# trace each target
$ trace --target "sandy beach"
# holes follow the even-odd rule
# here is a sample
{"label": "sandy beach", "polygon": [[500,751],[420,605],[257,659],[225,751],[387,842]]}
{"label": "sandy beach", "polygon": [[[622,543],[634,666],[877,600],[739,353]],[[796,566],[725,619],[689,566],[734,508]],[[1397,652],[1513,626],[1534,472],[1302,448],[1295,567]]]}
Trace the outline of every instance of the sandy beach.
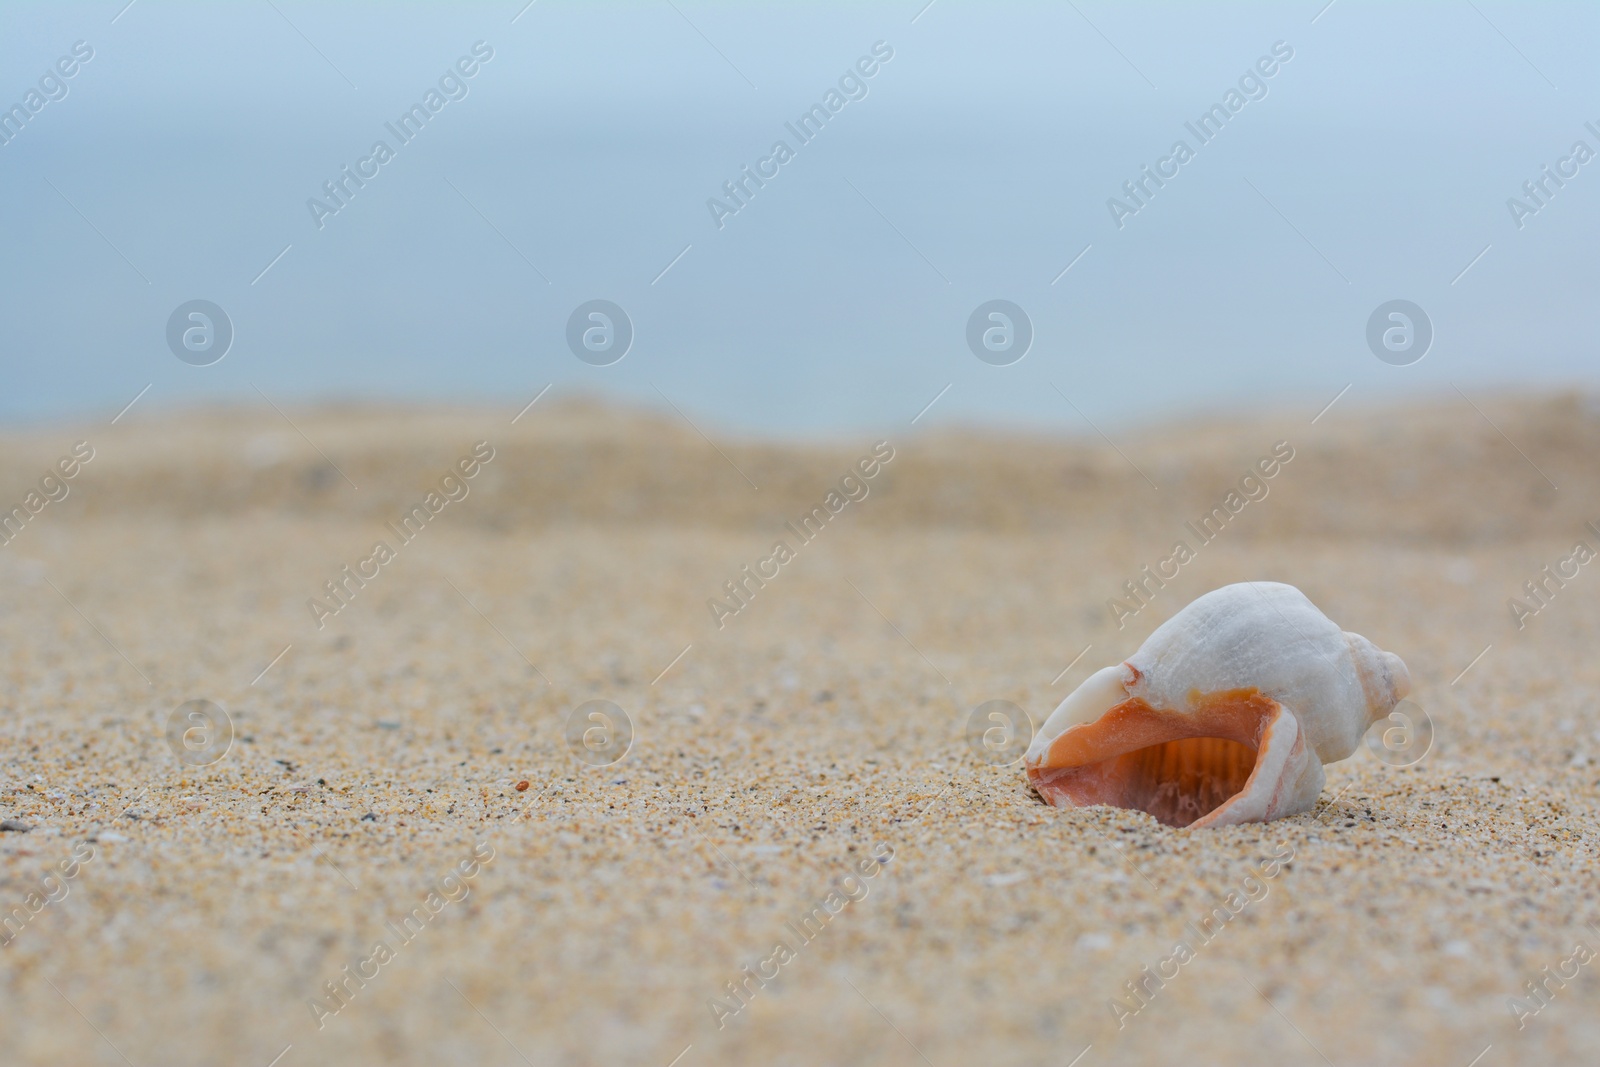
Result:
{"label": "sandy beach", "polygon": [[[1450,1067],[1593,1063],[1600,1039],[1600,908],[1594,859],[1600,838],[1600,564],[1576,561],[1576,544],[1600,546],[1600,406],[1578,395],[1459,396],[1398,409],[1352,393],[1330,409],[1229,416],[1072,439],[962,431],[931,418],[821,445],[702,438],[685,420],[563,399],[557,391],[517,418],[517,409],[137,409],[127,418],[6,432],[0,455],[0,508],[23,508],[0,552],[0,818],[20,827],[0,832],[0,1058],[8,1064],[632,1064],[650,1067],[767,1064],[1412,1064]],[[1316,811],[1270,823],[1185,832],[1129,810],[1047,808],[1021,774],[967,743],[969,713],[988,700],[1014,701],[1037,723],[1092,670],[1124,659],[1162,621],[1209,588],[1252,578],[1294,583],[1335,621],[1405,658],[1434,737],[1424,757],[1393,767],[1366,750],[1330,767]],[[1207,541],[1189,531],[1271,454],[1278,472]],[[1182,539],[1195,557],[1138,601],[1126,593]],[[1151,982],[1182,940],[1193,956]]]}

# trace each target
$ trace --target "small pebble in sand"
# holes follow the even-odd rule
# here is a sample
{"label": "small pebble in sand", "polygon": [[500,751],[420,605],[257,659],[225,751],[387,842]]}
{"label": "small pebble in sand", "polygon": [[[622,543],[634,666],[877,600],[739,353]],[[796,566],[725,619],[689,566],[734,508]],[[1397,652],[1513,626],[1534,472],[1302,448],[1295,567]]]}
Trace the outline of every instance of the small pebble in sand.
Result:
{"label": "small pebble in sand", "polygon": [[516,784],[515,789],[519,792],[525,792],[530,786],[530,782],[526,780],[522,780]]}

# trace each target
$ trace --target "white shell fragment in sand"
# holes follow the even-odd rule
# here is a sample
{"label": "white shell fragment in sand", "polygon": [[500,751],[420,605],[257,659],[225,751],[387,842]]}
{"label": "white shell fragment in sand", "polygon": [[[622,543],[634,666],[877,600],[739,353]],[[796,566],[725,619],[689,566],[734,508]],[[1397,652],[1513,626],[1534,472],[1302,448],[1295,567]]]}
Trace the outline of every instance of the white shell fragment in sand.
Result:
{"label": "white shell fragment in sand", "polygon": [[1058,706],[1033,740],[1024,761],[1029,779],[1042,798],[1057,807],[1105,805],[1142,810],[1166,825],[1202,827],[1265,821],[1310,810],[1323,788],[1323,765],[1352,755],[1370,724],[1384,717],[1411,688],[1404,662],[1358,635],[1341,631],[1295,587],[1271,581],[1229,585],[1201,596],[1159,627],[1127,662],[1095,672]]}

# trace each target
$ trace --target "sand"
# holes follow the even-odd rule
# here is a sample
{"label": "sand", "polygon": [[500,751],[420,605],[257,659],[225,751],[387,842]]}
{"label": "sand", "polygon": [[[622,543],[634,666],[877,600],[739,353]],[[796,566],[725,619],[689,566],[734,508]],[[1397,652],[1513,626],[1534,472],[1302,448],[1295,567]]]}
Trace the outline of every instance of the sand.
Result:
{"label": "sand", "polygon": [[[95,455],[0,553],[0,816],[32,827],[0,832],[1,1058],[8,1064],[873,1064],[1590,1064],[1600,1043],[1600,925],[1594,866],[1600,781],[1600,561],[1583,567],[1517,628],[1507,602],[1582,539],[1600,549],[1600,408],[1575,396],[1475,397],[1481,412],[1456,397],[1389,411],[1348,396],[1313,425],[1315,410],[1115,432],[1119,443],[971,433],[929,420],[820,446],[703,439],[684,422],[547,397],[531,410],[295,410],[137,411],[120,420],[10,432],[0,453],[0,500],[16,501],[82,439]],[[1013,700],[1039,722],[1067,692],[1202,591],[1243,578],[1294,582],[1336,621],[1405,657],[1435,736],[1421,762],[1392,768],[1365,751],[1332,767],[1317,811],[1273,823],[1190,833],[1126,810],[1045,808],[1015,766],[993,765],[965,741],[969,712],[988,699]],[[1253,501],[1119,629],[1107,605],[1281,440],[1295,452]],[[566,716],[589,700],[614,701],[632,720],[632,748],[604,768],[579,761],[566,739]],[[880,441],[895,454],[812,543],[786,532]],[[481,441],[495,453],[407,544],[388,528]],[[203,766],[185,765],[168,739],[168,718],[191,699],[225,708],[233,737],[189,735]],[[782,538],[794,555],[719,628],[707,603]],[[346,565],[378,570],[340,605],[323,591]]]}

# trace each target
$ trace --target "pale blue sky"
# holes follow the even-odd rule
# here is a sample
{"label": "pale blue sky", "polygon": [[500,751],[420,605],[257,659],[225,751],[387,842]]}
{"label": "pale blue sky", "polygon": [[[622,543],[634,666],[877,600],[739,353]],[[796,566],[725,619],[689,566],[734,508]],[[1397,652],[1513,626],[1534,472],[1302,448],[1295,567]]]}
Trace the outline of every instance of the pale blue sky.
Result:
{"label": "pale blue sky", "polygon": [[[0,318],[5,324],[0,419],[14,422],[114,412],[150,382],[150,408],[220,399],[260,403],[252,383],[282,404],[351,397],[523,404],[546,384],[660,406],[663,393],[710,426],[768,435],[870,431],[906,421],[949,384],[921,426],[961,420],[1085,431],[1052,382],[1094,419],[1119,425],[1172,412],[1292,403],[1313,413],[1349,382],[1351,402],[1386,402],[1412,394],[1595,383],[1600,161],[1584,167],[1518,230],[1505,202],[1600,124],[1594,5],[1333,3],[1180,5],[974,3],[814,4],[601,3],[387,4],[108,2],[0,6],[0,108],[16,103],[81,39],[95,54],[0,152]],[[495,51],[454,99],[319,231],[305,203],[376,140],[480,39]],[[1294,51],[1265,87],[1119,231],[1105,203],[1171,144],[1280,40]],[[1416,301],[1435,323],[1432,351],[1412,367],[1381,364],[1364,343],[1368,314],[1394,297]],[[222,306],[237,332],[231,352],[209,368],[180,363],[164,341],[169,313],[197,297]],[[1020,363],[991,367],[966,349],[967,316],[993,298],[1013,300],[1032,317],[1036,340]],[[567,315],[593,297],[622,305],[636,336],[620,363],[592,367],[566,349]],[[894,52],[813,142],[801,146],[785,129],[880,40]],[[705,202],[782,138],[797,152],[720,231]]]}

